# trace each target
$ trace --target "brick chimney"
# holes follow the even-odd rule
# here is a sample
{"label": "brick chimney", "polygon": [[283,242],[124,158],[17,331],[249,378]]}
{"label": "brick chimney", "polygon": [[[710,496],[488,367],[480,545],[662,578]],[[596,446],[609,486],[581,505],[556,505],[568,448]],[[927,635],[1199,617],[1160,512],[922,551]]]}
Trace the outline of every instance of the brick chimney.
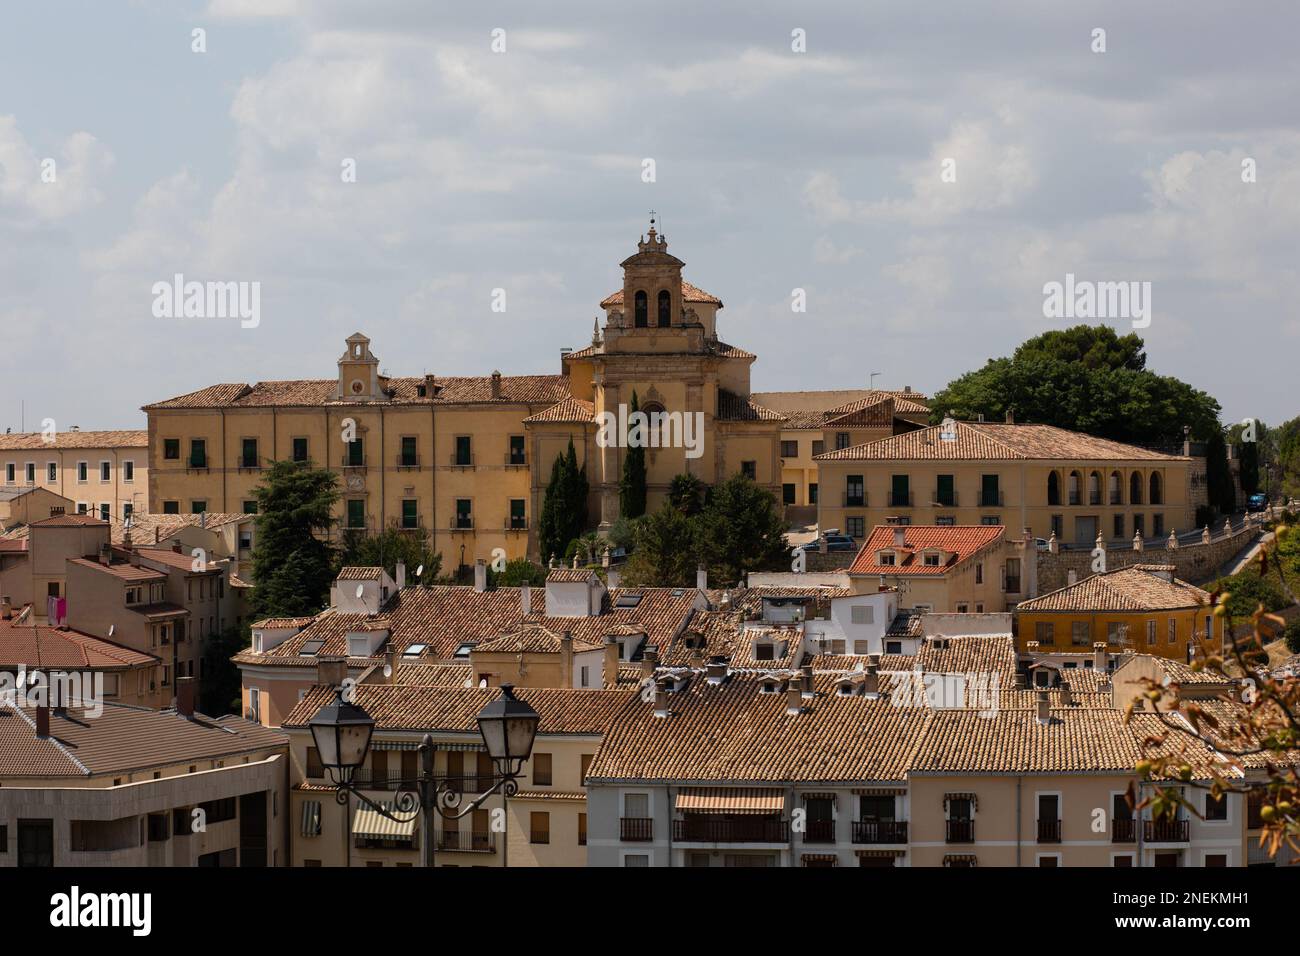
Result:
{"label": "brick chimney", "polygon": [[1060,693],[1062,706],[1070,706],[1073,702],[1071,686],[1069,682],[1064,680],[1058,685]]}
{"label": "brick chimney", "polygon": [[490,397],[494,400],[501,398],[501,386],[502,376],[499,370],[494,370],[491,376],[490,393]]}
{"label": "brick chimney", "polygon": [[48,706],[40,705],[35,708],[36,730],[37,736],[41,738],[50,738],[50,711]]}
{"label": "brick chimney", "polygon": [[1050,712],[1051,706],[1049,693],[1045,690],[1039,690],[1037,693],[1037,719],[1039,723],[1045,725],[1050,723]]}
{"label": "brick chimney", "polygon": [[803,709],[801,681],[797,680],[791,680],[786,692],[786,714],[793,716],[802,713]]}
{"label": "brick chimney", "polygon": [[398,684],[399,655],[391,640],[390,640],[385,650],[384,656],[386,672],[384,675],[384,682],[388,684]]}
{"label": "brick chimney", "polygon": [[484,559],[480,558],[475,560],[474,571],[474,588],[476,592],[482,593],[487,590],[487,567]]}
{"label": "brick chimney", "polygon": [[700,562],[697,567],[697,574],[696,589],[703,591],[708,589],[708,575],[707,568],[703,562]]}
{"label": "brick chimney", "polygon": [[606,635],[603,651],[603,663],[602,670],[603,686],[607,689],[612,689],[616,686],[619,661],[620,657],[620,647],[615,635]]}
{"label": "brick chimney", "polygon": [[176,710],[179,715],[192,719],[195,709],[196,679],[192,677],[176,678]]}
{"label": "brick chimney", "polygon": [[347,675],[347,658],[340,656],[327,656],[318,658],[317,677],[317,683],[326,686],[336,687],[341,686]]}
{"label": "brick chimney", "polygon": [[800,677],[800,684],[802,696],[807,697],[814,697],[813,682],[813,667],[811,663],[802,665]]}
{"label": "brick chimney", "polygon": [[642,679],[653,679],[657,664],[657,650],[647,645],[644,649],[641,664],[641,675]]}
{"label": "brick chimney", "polygon": [[871,699],[879,697],[879,655],[871,654],[868,659],[863,683],[864,695]]}
{"label": "brick chimney", "polygon": [[396,587],[399,591],[404,588],[406,583],[406,567],[404,561],[397,561],[395,568],[395,581]]}
{"label": "brick chimney", "polygon": [[559,653],[560,665],[560,687],[565,690],[573,687],[573,638],[571,630],[565,629],[560,636],[560,649]]}
{"label": "brick chimney", "polygon": [[520,609],[521,615],[526,617],[532,613],[531,600],[531,586],[525,582],[520,588]]}
{"label": "brick chimney", "polygon": [[1109,662],[1108,645],[1104,642],[1096,642],[1093,644],[1094,654],[1094,659],[1093,664],[1094,670],[1103,673],[1108,672],[1109,666]]}
{"label": "brick chimney", "polygon": [[1015,424],[1015,419],[1014,406],[1008,406],[1005,417],[1005,424]]}

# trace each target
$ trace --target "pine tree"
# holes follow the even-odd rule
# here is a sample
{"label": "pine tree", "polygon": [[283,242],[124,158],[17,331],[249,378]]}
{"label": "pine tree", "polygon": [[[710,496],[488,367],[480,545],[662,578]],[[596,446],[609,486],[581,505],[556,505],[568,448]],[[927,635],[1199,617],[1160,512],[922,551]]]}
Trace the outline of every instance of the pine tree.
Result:
{"label": "pine tree", "polygon": [[1206,444],[1207,491],[1210,504],[1222,514],[1229,514],[1235,510],[1235,495],[1232,478],[1227,459],[1224,438],[1221,430],[1215,430],[1210,436]]}
{"label": "pine tree", "polygon": [[[623,517],[634,518],[645,514],[647,494],[646,485],[646,467],[644,447],[639,444],[635,447],[629,447],[625,450],[622,479],[620,485],[620,512]],[[638,397],[634,390],[631,401],[630,413],[635,414],[639,409]]]}
{"label": "pine tree", "polygon": [[314,468],[308,463],[281,461],[272,464],[256,491],[258,510],[256,521],[257,546],[253,558],[254,589],[251,606],[258,617],[294,617],[314,614],[326,605],[334,573],[332,549],[324,537],[333,524],[332,509],[339,498],[336,476],[331,472]]}

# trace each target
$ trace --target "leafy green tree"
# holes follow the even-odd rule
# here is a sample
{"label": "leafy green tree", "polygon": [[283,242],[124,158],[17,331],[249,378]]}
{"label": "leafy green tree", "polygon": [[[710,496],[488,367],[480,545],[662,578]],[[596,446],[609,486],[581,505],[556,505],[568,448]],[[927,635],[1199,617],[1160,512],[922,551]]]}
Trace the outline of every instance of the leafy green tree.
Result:
{"label": "leafy green tree", "polygon": [[[338,562],[339,567],[349,566],[382,567],[395,578],[398,561],[405,563],[407,584],[431,584],[439,575],[442,563],[442,554],[433,550],[428,532],[401,529],[394,523],[377,535],[368,535],[364,531],[344,531]],[[424,572],[417,577],[415,573],[422,568]]]}
{"label": "leafy green tree", "polygon": [[316,613],[327,604],[330,586],[334,578],[333,550],[325,537],[335,522],[331,512],[339,497],[336,475],[326,470],[317,469],[307,462],[280,461],[272,463],[255,491],[258,507],[256,522],[257,545],[253,557],[254,588],[251,603],[255,617],[303,616]]}
{"label": "leafy green tree", "polygon": [[736,584],[744,573],[751,571],[787,569],[789,564],[784,537],[786,526],[775,497],[744,475],[736,475],[713,487],[707,504],[698,517],[698,540],[712,579],[721,584]]}
{"label": "leafy green tree", "polygon": [[1247,495],[1254,494],[1260,488],[1259,451],[1259,442],[1243,442],[1238,446],[1240,450],[1240,481],[1243,492]]}
{"label": "leafy green tree", "polygon": [[547,569],[522,557],[509,561],[501,572],[494,571],[489,564],[488,579],[489,587],[518,587],[526,584],[532,586],[544,586],[546,579]]}
{"label": "leafy green tree", "polygon": [[1220,599],[1230,616],[1237,619],[1248,619],[1262,603],[1267,612],[1280,610],[1290,603],[1275,582],[1267,577],[1263,577],[1252,569],[1246,569],[1232,576],[1219,579],[1210,590],[1217,592],[1227,592],[1230,596],[1225,600]]}
{"label": "leafy green tree", "polygon": [[[647,481],[645,451],[643,446],[627,447],[624,451],[622,477],[620,485],[620,514],[631,519],[646,514],[647,495]],[[630,406],[630,414],[636,414],[639,409],[637,393],[633,391]]]}
{"label": "leafy green tree", "polygon": [[640,587],[658,586],[667,587],[694,587],[697,567],[702,555],[698,539],[698,518],[687,517],[683,512],[665,502],[659,510],[638,519],[636,526],[636,547],[623,570],[622,581],[625,586]]}
{"label": "leafy green tree", "polygon": [[699,477],[687,473],[683,473],[674,477],[669,485],[668,500],[671,505],[689,517],[696,515],[703,509],[706,492],[706,487]]}
{"label": "leafy green tree", "polygon": [[242,684],[239,668],[231,659],[234,655],[251,646],[251,629],[249,621],[241,625],[230,624],[219,633],[209,636],[204,647],[202,669],[203,677],[199,684],[199,710],[204,714],[215,717],[240,713]]}
{"label": "leafy green tree", "polygon": [[1228,463],[1224,438],[1221,430],[1217,429],[1210,436],[1206,443],[1206,470],[1207,492],[1210,503],[1222,514],[1229,514],[1235,510],[1235,494],[1234,485]]}
{"label": "leafy green tree", "polygon": [[991,359],[984,366],[955,380],[934,396],[932,422],[937,424],[949,413],[959,420],[976,420],[981,414],[989,421],[1002,421],[1008,409],[1014,409],[1016,421],[1051,425],[1124,442],[1149,445],[1181,443],[1184,424],[1191,427],[1193,437],[1204,440],[1220,429],[1218,421],[1219,405],[1212,397],[1172,377],[1159,375],[1146,368],[1143,339],[1132,333],[1120,337],[1111,327],[1082,325],[1063,330],[1054,330],[1023,342],[1011,357]]}

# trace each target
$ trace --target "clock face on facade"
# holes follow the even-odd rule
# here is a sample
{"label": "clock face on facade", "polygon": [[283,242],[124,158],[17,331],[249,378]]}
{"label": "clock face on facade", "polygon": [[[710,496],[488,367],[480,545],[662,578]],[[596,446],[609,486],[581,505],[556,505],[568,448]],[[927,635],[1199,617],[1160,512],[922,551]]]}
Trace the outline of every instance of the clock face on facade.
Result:
{"label": "clock face on facade", "polygon": [[364,390],[364,383],[358,379],[352,381],[350,384],[350,389],[352,394],[357,395],[362,394]]}

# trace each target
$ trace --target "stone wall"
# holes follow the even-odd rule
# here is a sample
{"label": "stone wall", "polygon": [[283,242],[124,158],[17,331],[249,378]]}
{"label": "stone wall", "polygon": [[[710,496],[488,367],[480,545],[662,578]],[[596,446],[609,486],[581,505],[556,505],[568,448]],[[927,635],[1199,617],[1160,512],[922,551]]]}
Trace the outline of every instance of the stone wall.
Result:
{"label": "stone wall", "polygon": [[[1232,534],[1215,536],[1209,544],[1185,544],[1175,549],[1169,549],[1154,541],[1140,552],[1129,548],[1111,548],[1106,551],[1106,570],[1114,570],[1136,564],[1154,564],[1175,565],[1175,576],[1193,583],[1202,584],[1216,579],[1221,567],[1246,547],[1261,532],[1258,527],[1248,523]],[[1040,595],[1065,587],[1069,582],[1069,571],[1074,570],[1077,581],[1092,576],[1092,551],[1080,548],[1061,551],[1055,554],[1044,551],[1038,552],[1038,589]]]}

